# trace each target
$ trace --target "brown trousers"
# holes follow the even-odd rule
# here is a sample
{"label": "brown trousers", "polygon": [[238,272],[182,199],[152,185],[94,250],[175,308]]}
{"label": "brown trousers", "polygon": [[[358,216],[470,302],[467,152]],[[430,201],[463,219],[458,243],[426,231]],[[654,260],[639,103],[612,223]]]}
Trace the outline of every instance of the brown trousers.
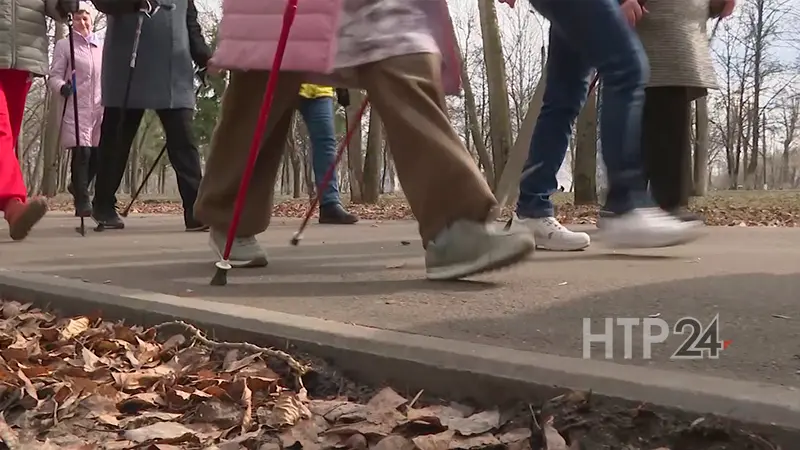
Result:
{"label": "brown trousers", "polygon": [[[366,88],[371,104],[382,120],[404,193],[417,220],[424,245],[458,218],[484,222],[497,201],[449,121],[440,80],[440,58],[432,54],[415,54],[391,58],[355,68],[358,84]],[[234,71],[223,97],[220,116],[212,137],[210,154],[195,206],[195,217],[212,228],[227,230],[232,219],[234,203],[247,159],[269,73]],[[302,80],[298,74],[282,73],[278,80],[274,99],[236,236],[251,236],[265,231],[269,224],[273,202],[275,182]]]}

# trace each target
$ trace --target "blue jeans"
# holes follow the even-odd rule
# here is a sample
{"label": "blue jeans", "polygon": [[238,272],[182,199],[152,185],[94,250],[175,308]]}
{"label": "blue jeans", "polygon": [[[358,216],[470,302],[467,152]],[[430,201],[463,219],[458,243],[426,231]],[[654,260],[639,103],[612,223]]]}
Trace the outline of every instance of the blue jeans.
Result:
{"label": "blue jeans", "polygon": [[537,218],[554,216],[554,208],[550,197],[558,188],[556,175],[565,158],[573,124],[586,100],[592,68],[597,68],[604,85],[600,115],[600,132],[609,187],[604,209],[620,215],[636,207],[652,204],[647,193],[640,148],[641,120],[646,82],[649,76],[649,66],[644,50],[633,29],[624,19],[617,0],[530,0],[534,8],[551,22],[547,79],[542,107],[533,135],[525,169],[541,164],[539,168],[520,182],[520,193],[517,210],[519,216]]}
{"label": "blue jeans", "polygon": [[[321,97],[315,99],[301,98],[299,109],[308,130],[312,148],[312,160],[316,189],[324,178],[327,171],[336,160],[336,140],[334,126],[334,99],[330,97]],[[338,181],[336,171],[334,171],[332,179],[320,197],[320,207],[340,203],[340,197],[338,189]]]}

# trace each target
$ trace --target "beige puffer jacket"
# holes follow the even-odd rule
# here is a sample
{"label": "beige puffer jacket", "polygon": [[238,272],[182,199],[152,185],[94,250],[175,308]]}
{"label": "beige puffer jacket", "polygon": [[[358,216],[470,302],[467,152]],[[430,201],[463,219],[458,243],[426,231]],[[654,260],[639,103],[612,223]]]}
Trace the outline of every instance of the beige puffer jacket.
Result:
{"label": "beige puffer jacket", "polygon": [[717,87],[717,78],[713,65],[710,48],[705,30],[705,25],[709,18],[709,0],[648,0],[646,7],[649,11],[635,27],[647,54],[651,70],[648,87],[674,86],[694,88],[698,90],[713,89]]}
{"label": "beige puffer jacket", "polygon": [[46,15],[60,21],[64,19],[58,14],[56,8],[57,0],[0,0],[0,69],[15,69],[31,72],[36,75],[43,76],[48,73],[48,54],[49,42],[47,31]]}

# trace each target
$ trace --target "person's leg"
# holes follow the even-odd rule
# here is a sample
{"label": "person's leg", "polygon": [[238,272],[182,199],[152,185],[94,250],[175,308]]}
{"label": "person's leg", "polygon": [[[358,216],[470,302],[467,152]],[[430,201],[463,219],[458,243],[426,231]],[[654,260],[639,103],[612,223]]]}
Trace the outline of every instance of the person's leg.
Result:
{"label": "person's leg", "polygon": [[[332,97],[322,97],[314,99],[301,98],[298,108],[307,127],[312,147],[312,158],[315,183],[317,187],[324,179],[325,175],[336,159],[336,140],[334,126],[334,102]],[[319,222],[331,224],[352,224],[358,221],[357,217],[347,212],[342,206],[338,186],[338,178],[335,170],[332,179],[320,195],[320,213]]]}
{"label": "person's leg", "polygon": [[[131,147],[145,110],[138,109],[129,109],[124,111],[124,116],[121,108],[105,108],[99,150],[98,170],[96,175],[92,217],[98,224],[108,229],[124,229],[124,223],[116,211],[116,194],[125,172]],[[123,123],[119,124],[122,118]]]}
{"label": "person's leg", "polygon": [[698,236],[695,229],[654,207],[646,190],[641,151],[641,125],[644,89],[649,73],[646,55],[634,31],[625,20],[616,0],[600,0],[589,2],[578,0],[530,0],[534,7],[551,21],[551,32],[559,33],[582,57],[589,65],[597,68],[603,83],[603,101],[600,122],[601,139],[603,144],[603,157],[607,172],[609,186],[604,209],[612,214],[603,227],[604,238],[611,246],[644,248],[675,245],[692,240]]}
{"label": "person's leg", "polygon": [[47,206],[44,199],[33,199],[27,202],[27,191],[15,149],[19,135],[23,118],[26,98],[31,84],[28,72],[13,70],[0,70],[0,208],[5,214],[5,218],[9,224],[9,232],[12,240],[20,240],[25,238],[33,226],[46,214]]}
{"label": "person's leg", "polygon": [[392,58],[358,67],[359,82],[366,88],[373,106],[383,121],[404,193],[418,222],[423,245],[426,249],[427,276],[431,279],[453,279],[503,267],[520,261],[533,251],[533,239],[529,232],[503,231],[487,222],[497,202],[475,163],[470,157],[448,119],[443,91],[441,85],[440,58],[432,54],[415,54]]}
{"label": "person's leg", "polygon": [[684,167],[691,155],[691,137],[689,133],[691,123],[689,91],[683,87],[654,87],[646,89],[645,101],[642,124],[642,147],[645,164],[645,170],[650,187],[650,191],[659,207],[672,213],[681,220],[691,221],[700,219],[684,209],[688,204],[688,182]]}
{"label": "person's leg", "polygon": [[590,240],[588,234],[572,232],[560,224],[555,217],[551,196],[558,188],[557,174],[565,158],[574,122],[584,105],[588,92],[591,68],[559,33],[551,32],[549,40],[549,55],[546,68],[547,80],[542,105],[532,137],[528,158],[522,172],[536,166],[533,173],[520,180],[520,193],[517,205],[516,218],[512,219],[511,225],[518,222],[529,227],[534,235],[538,248],[557,251],[573,251],[588,247]]}
{"label": "person's leg", "polygon": [[167,155],[176,175],[179,191],[182,199],[184,211],[184,220],[186,231],[204,231],[209,228],[194,218],[194,204],[197,198],[197,194],[202,178],[202,172],[199,155],[192,135],[191,124],[193,112],[191,109],[168,109],[156,111],[165,131],[167,146]]}
{"label": "person's leg", "polygon": [[[224,250],[227,233],[233,217],[234,206],[242,177],[245,171],[269,73],[256,71],[245,72],[232,71],[229,83],[223,96],[219,118],[212,137],[205,175],[201,183],[195,207],[195,218],[211,227],[210,245],[219,256]],[[298,77],[289,73],[280,73],[260,150],[248,188],[240,221],[230,256],[230,263],[235,267],[265,266],[268,258],[254,237],[265,230],[269,223],[273,203],[274,185],[289,130],[301,83]]]}
{"label": "person's leg", "polygon": [[70,148],[71,158],[71,179],[70,188],[74,199],[75,217],[90,217],[92,209],[89,193],[90,175],[89,176],[91,160],[92,147],[81,146]]}
{"label": "person's leg", "polygon": [[88,182],[87,186],[91,185],[91,184],[95,179],[98,170],[99,158],[100,158],[99,147],[90,147],[90,153],[89,162],[87,170]]}

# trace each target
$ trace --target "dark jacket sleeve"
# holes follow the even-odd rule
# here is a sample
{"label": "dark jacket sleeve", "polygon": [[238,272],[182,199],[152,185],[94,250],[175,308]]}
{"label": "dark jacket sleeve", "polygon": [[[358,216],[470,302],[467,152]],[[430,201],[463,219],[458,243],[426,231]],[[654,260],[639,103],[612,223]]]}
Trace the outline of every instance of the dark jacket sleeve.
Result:
{"label": "dark jacket sleeve", "polygon": [[92,2],[98,11],[107,14],[112,15],[129,14],[136,13],[139,11],[141,4],[141,0],[92,0]]}
{"label": "dark jacket sleeve", "polygon": [[190,52],[192,59],[199,68],[206,67],[211,57],[212,52],[206,42],[200,25],[198,21],[198,14],[193,0],[188,0],[187,15],[187,25],[189,36],[189,40]]}

